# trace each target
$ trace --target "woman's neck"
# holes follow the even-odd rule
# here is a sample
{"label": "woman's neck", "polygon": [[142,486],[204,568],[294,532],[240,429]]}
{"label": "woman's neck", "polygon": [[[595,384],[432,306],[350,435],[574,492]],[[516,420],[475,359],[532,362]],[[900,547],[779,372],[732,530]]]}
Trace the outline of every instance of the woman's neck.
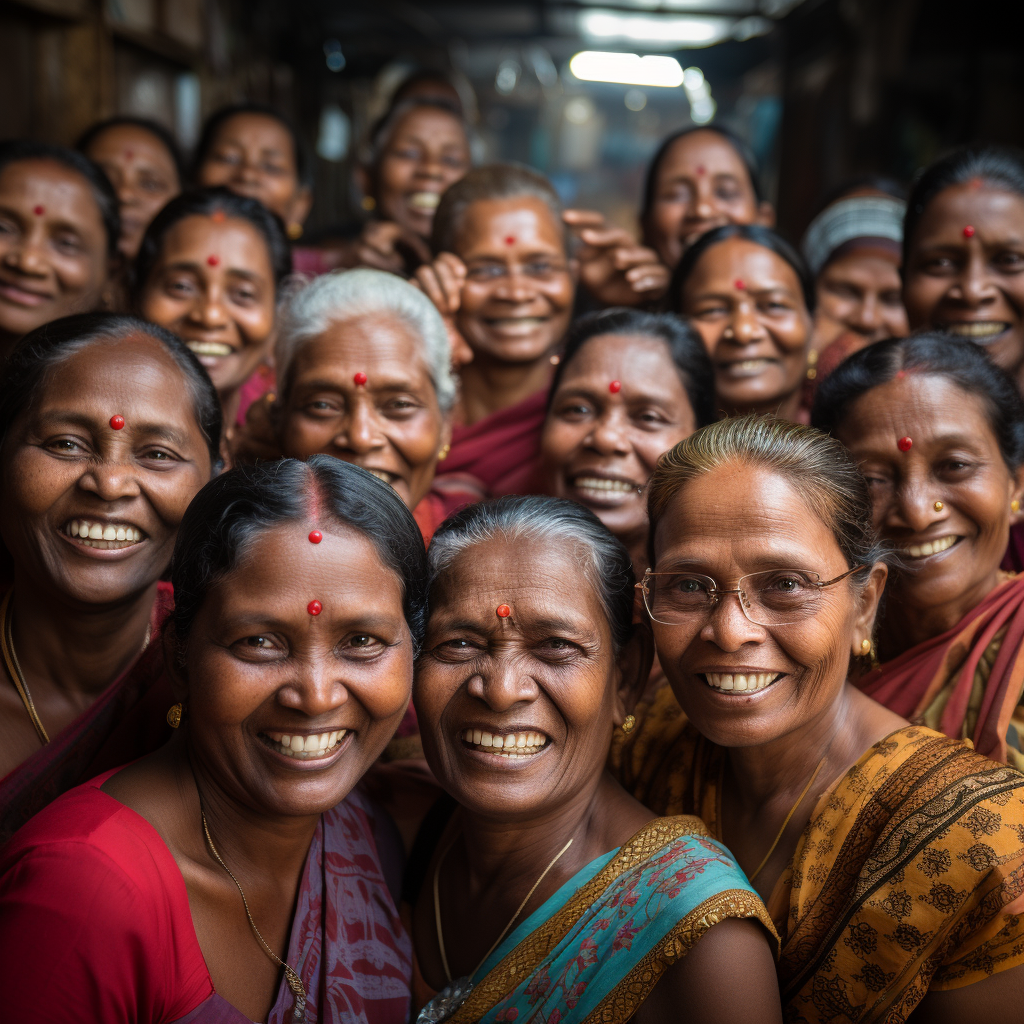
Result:
{"label": "woman's neck", "polygon": [[156,581],[140,593],[114,604],[90,605],[63,601],[49,590],[39,589],[16,570],[11,603],[13,641],[19,664],[33,693],[49,688],[60,693],[70,703],[87,706],[129,667],[141,652],[147,638],[158,587]]}
{"label": "woman's neck", "polygon": [[515,405],[548,386],[552,371],[549,355],[531,363],[508,363],[495,361],[476,355],[473,361],[460,368],[462,425],[471,426],[491,415]]}

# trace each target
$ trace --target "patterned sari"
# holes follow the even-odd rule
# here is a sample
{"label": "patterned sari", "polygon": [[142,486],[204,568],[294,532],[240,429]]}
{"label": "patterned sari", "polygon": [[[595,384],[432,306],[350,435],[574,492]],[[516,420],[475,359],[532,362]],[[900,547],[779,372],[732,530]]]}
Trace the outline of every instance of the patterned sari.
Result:
{"label": "patterned sari", "polygon": [[447,1020],[454,1024],[505,1022],[559,1024],[598,1022],[626,1024],[669,966],[683,957],[712,925],[728,918],[755,918],[763,924],[775,943],[775,934],[763,904],[727,850],[709,836],[703,825],[691,816],[651,821],[622,847],[591,862],[564,885],[509,936],[478,970],[481,979],[451,1017],[429,1016],[430,1003],[419,1020]]}
{"label": "patterned sari", "polygon": [[[963,743],[922,727],[908,725],[873,746],[818,800],[791,860],[767,903],[782,940],[779,973],[785,1020],[804,1024],[846,1021],[894,1023],[905,1020],[929,990],[960,988],[1024,963],[1024,776],[1014,768],[984,758]],[[650,742],[646,751],[657,767],[636,779],[633,794],[660,813],[698,812],[714,835],[720,835],[720,791],[726,752],[688,729],[670,736],[668,750]]]}

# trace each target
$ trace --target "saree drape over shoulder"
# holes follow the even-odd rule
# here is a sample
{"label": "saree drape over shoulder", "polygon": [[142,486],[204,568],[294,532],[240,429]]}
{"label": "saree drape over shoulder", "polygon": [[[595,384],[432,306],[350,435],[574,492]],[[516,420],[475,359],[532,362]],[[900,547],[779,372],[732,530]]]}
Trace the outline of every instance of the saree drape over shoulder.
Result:
{"label": "saree drape over shoulder", "polygon": [[651,821],[622,847],[590,863],[564,885],[508,937],[478,970],[479,981],[464,1002],[447,1020],[455,1024],[504,1022],[558,1024],[593,1022],[625,1024],[644,1001],[667,968],[685,955],[709,927],[728,918],[754,918],[764,924],[775,950],[777,940],[763,904],[727,850],[710,837],[698,819],[688,816]]}
{"label": "saree drape over shoulder", "polygon": [[[110,772],[65,794],[25,826],[0,854],[0,960],[10,983],[4,996],[3,1020],[41,1022],[91,1021],[117,1024],[252,1024],[247,1017],[215,991],[194,929],[185,882],[169,849],[148,821],[101,790]],[[307,993],[306,1020],[334,1024],[407,1024],[410,1001],[411,948],[383,876],[374,835],[374,808],[355,793],[322,816],[306,860],[285,958],[300,974]],[[283,1024],[290,1019],[294,998],[283,978],[268,1023]]]}
{"label": "saree drape over shoulder", "polygon": [[857,681],[859,689],[902,717],[957,738],[970,739],[980,754],[1024,768],[1021,737],[1013,720],[1024,690],[1024,577],[1015,577],[998,584],[988,596],[952,629],[914,647]]}
{"label": "saree drape over shoulder", "polygon": [[117,679],[79,717],[0,781],[0,847],[18,828],[63,793],[101,773],[153,752],[167,740],[171,732],[165,715],[175,700],[164,662],[161,638],[163,626],[173,610],[173,590],[170,583],[160,582],[151,617],[149,643],[134,663]]}
{"label": "saree drape over shoulder", "polygon": [[[802,1024],[854,1021],[894,1023],[904,1021],[929,990],[953,989],[980,981],[997,972],[1024,964],[1024,776],[1014,768],[984,758],[963,743],[922,727],[909,725],[874,745],[818,800],[789,864],[767,903],[782,940],[779,973],[785,1020]],[[720,785],[726,752],[689,729],[671,739],[667,759],[653,742],[647,752],[661,764],[637,784],[633,794],[660,813],[700,813],[713,835],[720,835]]]}

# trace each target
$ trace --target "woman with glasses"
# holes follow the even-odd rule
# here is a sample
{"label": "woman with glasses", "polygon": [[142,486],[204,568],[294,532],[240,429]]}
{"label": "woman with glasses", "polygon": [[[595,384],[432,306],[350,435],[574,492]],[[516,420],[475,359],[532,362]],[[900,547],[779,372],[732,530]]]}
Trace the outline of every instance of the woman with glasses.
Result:
{"label": "woman with glasses", "polygon": [[1019,521],[1024,482],[1024,404],[1013,382],[973,341],[930,332],[905,339],[882,342],[849,358],[822,384],[812,422],[846,444],[868,482],[876,530],[898,552],[903,568],[891,581],[878,633],[878,656],[884,664],[864,676],[857,685],[896,713],[957,738],[970,738],[978,752],[1024,769],[1024,725],[1019,708],[1024,682],[1024,579],[999,570],[1013,523]]}
{"label": "woman with glasses", "polygon": [[733,853],[766,903],[783,943],[778,968],[785,1019],[793,1021],[903,1021],[1002,1020],[1017,1019],[1024,980],[1024,777],[1013,768],[986,759],[963,742],[913,724],[871,700],[849,681],[852,662],[869,653],[889,558],[873,531],[870,495],[856,465],[839,442],[807,426],[747,416],[719,422],[697,432],[662,458],[649,486],[653,565],[641,585],[661,664],[691,725],[669,744],[648,743],[648,760],[626,786],[656,813],[696,813]]}
{"label": "woman with glasses", "polygon": [[604,768],[612,735],[632,726],[627,711],[650,663],[650,632],[634,620],[634,578],[629,554],[588,509],[567,500],[530,496],[477,504],[447,520],[431,542],[427,635],[414,684],[427,761],[447,793],[421,828],[405,889],[413,907],[414,999],[433,998],[418,1021],[491,1024],[517,1020],[646,1024],[676,1019],[681,1005],[690,1024],[768,1024],[781,1018],[767,914],[728,852],[693,816],[658,819],[618,785]]}
{"label": "woman with glasses", "polygon": [[545,177],[525,167],[503,163],[475,169],[445,192],[434,218],[432,244],[437,259],[417,271],[416,280],[446,318],[453,341],[453,359],[460,366],[461,394],[456,410],[451,449],[438,474],[472,474],[493,496],[527,490],[537,459],[554,359],[570,322],[575,292],[576,265],[569,257],[560,199]]}

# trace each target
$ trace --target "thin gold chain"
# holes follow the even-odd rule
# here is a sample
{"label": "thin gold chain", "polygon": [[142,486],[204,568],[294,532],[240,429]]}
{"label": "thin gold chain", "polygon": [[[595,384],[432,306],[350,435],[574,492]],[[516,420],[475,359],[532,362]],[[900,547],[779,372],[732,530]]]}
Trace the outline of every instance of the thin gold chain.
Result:
{"label": "thin gold chain", "polygon": [[47,745],[50,741],[48,734],[37,712],[14,649],[12,631],[11,599],[13,592],[13,588],[7,592],[0,607],[0,618],[2,618],[2,630],[0,630],[0,645],[7,670],[32,722],[36,732],[42,744]]}
{"label": "thin gold chain", "polygon": [[295,970],[277,956],[261,935],[251,914],[245,894],[240,884],[215,847],[209,830],[205,813],[201,810],[202,823],[206,840],[212,855],[233,881],[241,896],[247,917],[253,932],[269,957],[284,970],[289,987],[295,996],[295,1002],[292,1012],[293,1021],[303,1021],[305,1017],[306,992],[303,982]]}
{"label": "thin gold chain", "polygon": [[[529,891],[499,936],[469,976],[473,978],[505,937],[520,914],[546,876],[573,843],[572,837],[555,856],[545,869]],[[436,928],[439,951],[447,981],[451,983],[452,977],[447,958],[443,937],[439,897],[439,875],[441,866],[445,858],[459,836],[458,832],[445,848],[438,860],[433,877],[433,892]]]}

